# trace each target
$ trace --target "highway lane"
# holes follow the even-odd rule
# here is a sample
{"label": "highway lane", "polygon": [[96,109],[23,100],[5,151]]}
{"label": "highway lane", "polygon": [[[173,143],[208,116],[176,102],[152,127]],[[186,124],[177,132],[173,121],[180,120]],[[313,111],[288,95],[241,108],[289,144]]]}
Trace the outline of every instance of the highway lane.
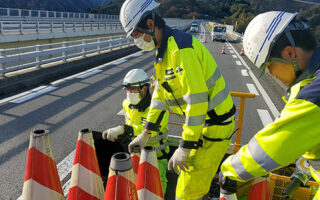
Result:
{"label": "highway lane", "polygon": [[[0,199],[16,199],[21,195],[29,140],[29,132],[36,127],[50,130],[50,138],[53,151],[63,185],[68,186],[67,182],[70,177],[70,172],[73,160],[73,154],[76,144],[78,131],[85,128],[101,131],[119,124],[123,124],[123,116],[116,115],[121,109],[121,103],[126,94],[121,88],[122,79],[128,71],[134,68],[143,68],[150,76],[153,71],[154,52],[144,53],[139,52],[135,54],[79,74],[59,80],[36,89],[27,91],[19,96],[4,99],[0,99],[0,174],[2,178],[0,182]],[[205,44],[214,57],[231,91],[249,92],[249,88],[255,88],[259,95],[255,99],[247,100],[246,105],[245,119],[243,131],[243,144],[247,142],[257,131],[263,127],[265,122],[275,118],[256,84],[250,75],[251,69],[257,78],[255,67],[247,62],[250,69],[246,68],[237,54],[231,52],[235,47],[239,51],[237,44],[225,44],[221,42],[211,42],[208,37]],[[268,85],[266,90],[273,102],[279,102],[275,105],[279,110],[281,106],[278,94],[282,93],[280,86],[272,85],[271,80],[265,80]],[[176,126],[170,126],[170,134],[177,134],[181,133],[181,128]],[[227,45],[225,54],[220,54],[222,45]],[[202,25],[203,32],[209,35],[208,29]],[[245,76],[243,70],[247,70],[248,76]],[[201,33],[194,35],[201,38]],[[237,65],[240,61],[243,65]],[[264,88],[266,84],[262,84]]]}

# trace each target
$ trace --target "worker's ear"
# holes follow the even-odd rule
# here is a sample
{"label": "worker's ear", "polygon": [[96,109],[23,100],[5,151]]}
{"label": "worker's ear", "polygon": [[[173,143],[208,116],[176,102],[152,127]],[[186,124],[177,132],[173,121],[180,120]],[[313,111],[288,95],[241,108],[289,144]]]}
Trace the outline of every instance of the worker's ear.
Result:
{"label": "worker's ear", "polygon": [[152,19],[148,19],[146,23],[148,27],[150,32],[153,32],[155,27],[154,26],[154,21]]}
{"label": "worker's ear", "polygon": [[283,59],[289,62],[292,62],[296,57],[296,53],[295,48],[294,48],[291,46],[287,46],[282,50],[281,55]]}

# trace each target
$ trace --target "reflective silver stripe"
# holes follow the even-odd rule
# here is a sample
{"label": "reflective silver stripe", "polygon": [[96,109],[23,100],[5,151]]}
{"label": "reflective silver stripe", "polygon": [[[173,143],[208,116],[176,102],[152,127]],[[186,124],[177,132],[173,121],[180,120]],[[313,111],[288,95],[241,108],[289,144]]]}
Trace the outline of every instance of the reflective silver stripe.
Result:
{"label": "reflective silver stripe", "polygon": [[168,146],[168,142],[165,142],[165,143],[156,147],[155,148],[156,153],[157,152],[163,150]]}
{"label": "reflective silver stripe", "polygon": [[214,73],[206,82],[207,88],[209,89],[215,86],[216,81],[221,77],[221,73],[219,69],[217,67]]}
{"label": "reflective silver stripe", "polygon": [[161,110],[165,110],[166,108],[166,103],[162,102],[158,100],[152,99],[151,103],[151,107],[154,108]]}
{"label": "reflective silver stripe", "polygon": [[233,168],[239,177],[240,177],[245,180],[248,180],[253,177],[244,167],[240,160],[239,154],[237,152],[231,159],[231,164]]}
{"label": "reflective silver stripe", "polygon": [[183,97],[184,101],[185,101],[190,105],[199,103],[208,102],[208,92],[202,92],[204,93],[200,93],[185,95]]}
{"label": "reflective silver stripe", "polygon": [[[170,106],[178,106],[176,102],[174,99],[166,99],[167,104]],[[184,98],[180,98],[176,100],[178,101],[177,102],[178,102],[180,106],[186,104],[186,102],[182,99]]]}
{"label": "reflective silver stripe", "polygon": [[258,142],[255,137],[253,137],[248,144],[248,148],[253,159],[264,169],[268,172],[280,166],[278,163],[277,163],[263,150]]}
{"label": "reflective silver stripe", "polygon": [[157,81],[155,84],[155,90],[160,91],[160,87]]}
{"label": "reflective silver stripe", "polygon": [[198,116],[186,116],[185,125],[190,126],[198,126],[204,124],[206,115],[200,115]]}
{"label": "reflective silver stripe", "polygon": [[164,79],[166,80],[171,80],[177,77],[175,76],[171,76],[173,77],[168,77]]}
{"label": "reflective silver stripe", "polygon": [[222,90],[211,99],[209,100],[208,111],[210,111],[215,108],[215,107],[219,105],[227,98],[229,94],[229,91],[226,86],[223,90]]}
{"label": "reflective silver stripe", "polygon": [[149,139],[148,142],[158,142],[166,137],[167,137],[168,133],[169,132],[166,132],[161,135],[157,135]]}

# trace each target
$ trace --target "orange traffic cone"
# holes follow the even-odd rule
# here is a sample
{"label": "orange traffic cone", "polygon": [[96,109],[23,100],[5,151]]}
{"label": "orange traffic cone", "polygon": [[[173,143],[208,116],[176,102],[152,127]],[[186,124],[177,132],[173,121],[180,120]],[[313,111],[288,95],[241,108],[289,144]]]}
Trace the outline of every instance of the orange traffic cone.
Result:
{"label": "orange traffic cone", "polygon": [[227,195],[228,194],[224,194],[220,193],[220,197],[219,200],[237,200],[237,197],[235,193]]}
{"label": "orange traffic cone", "polygon": [[240,55],[243,56],[244,54],[244,49],[242,48],[240,52]]}
{"label": "orange traffic cone", "polygon": [[91,200],[104,199],[104,192],[103,183],[101,177],[93,139],[91,131],[84,129],[79,132],[74,162],[73,164],[69,191],[68,200],[84,200],[82,199]]}
{"label": "orange traffic cone", "polygon": [[138,173],[139,164],[140,160],[140,154],[138,153],[131,153],[132,165],[133,172],[134,172],[136,176]]}
{"label": "orange traffic cone", "polygon": [[30,140],[27,160],[25,176],[22,195],[22,200],[36,200],[40,199],[53,200],[64,200],[65,198],[62,189],[56,165],[51,148],[49,137],[49,131],[41,129],[34,129],[30,134]]}
{"label": "orange traffic cone", "polygon": [[136,191],[135,183],[135,179],[136,177],[132,169],[132,162],[129,154],[120,152],[122,153],[117,153],[112,156],[110,164],[109,176],[108,180],[105,194],[104,199],[107,200],[138,200],[137,189]]}
{"label": "orange traffic cone", "polygon": [[248,200],[270,200],[270,190],[269,181],[268,179],[264,179],[264,180],[254,184],[251,188],[251,189],[248,196]]}
{"label": "orange traffic cone", "polygon": [[225,46],[223,46],[222,49],[221,54],[225,54]]}
{"label": "orange traffic cone", "polygon": [[154,149],[154,147],[153,147],[148,146],[144,147],[141,153],[140,163],[139,167],[137,180],[136,184],[138,193],[139,200],[163,200],[164,198],[161,183],[160,174],[158,169],[158,165],[156,153]]}

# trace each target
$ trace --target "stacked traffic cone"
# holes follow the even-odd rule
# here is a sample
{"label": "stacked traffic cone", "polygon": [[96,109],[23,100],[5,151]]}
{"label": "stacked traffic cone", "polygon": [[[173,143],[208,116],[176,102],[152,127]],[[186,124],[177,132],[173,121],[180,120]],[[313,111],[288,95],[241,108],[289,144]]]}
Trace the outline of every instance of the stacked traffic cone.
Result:
{"label": "stacked traffic cone", "polygon": [[225,54],[225,46],[223,46],[222,49],[221,54]]}
{"label": "stacked traffic cone", "polygon": [[104,198],[106,200],[138,200],[137,189],[136,191],[135,181],[136,177],[132,169],[132,162],[129,154],[120,152],[122,153],[117,153],[112,156],[110,165],[109,174],[106,190]]}
{"label": "stacked traffic cone", "polygon": [[164,198],[161,183],[160,174],[158,169],[158,165],[156,153],[154,149],[154,147],[153,147],[148,146],[144,147],[141,153],[140,163],[138,173],[137,182],[136,182],[139,199],[140,200],[163,200]]}
{"label": "stacked traffic cone", "polygon": [[134,172],[137,177],[139,165],[140,159],[140,154],[138,153],[131,153],[132,165],[133,172]]}
{"label": "stacked traffic cone", "polygon": [[237,200],[237,197],[235,193],[229,195],[220,193],[220,197],[219,200]]}
{"label": "stacked traffic cone", "polygon": [[92,133],[88,129],[84,129],[79,132],[74,162],[73,164],[68,200],[84,200],[82,199],[91,200],[104,199],[104,192],[103,183],[101,177],[97,158],[93,140]]}
{"label": "stacked traffic cone", "polygon": [[52,200],[65,200],[61,185],[56,165],[51,148],[49,137],[49,131],[41,129],[34,129],[30,134],[30,140],[27,161],[25,176],[22,195],[22,200],[37,200],[41,199]]}
{"label": "stacked traffic cone", "polygon": [[250,191],[248,196],[248,200],[270,200],[270,190],[269,181],[268,179],[264,179],[263,181],[258,182],[253,185]]}
{"label": "stacked traffic cone", "polygon": [[244,49],[242,48],[240,52],[240,55],[243,56],[244,54]]}

